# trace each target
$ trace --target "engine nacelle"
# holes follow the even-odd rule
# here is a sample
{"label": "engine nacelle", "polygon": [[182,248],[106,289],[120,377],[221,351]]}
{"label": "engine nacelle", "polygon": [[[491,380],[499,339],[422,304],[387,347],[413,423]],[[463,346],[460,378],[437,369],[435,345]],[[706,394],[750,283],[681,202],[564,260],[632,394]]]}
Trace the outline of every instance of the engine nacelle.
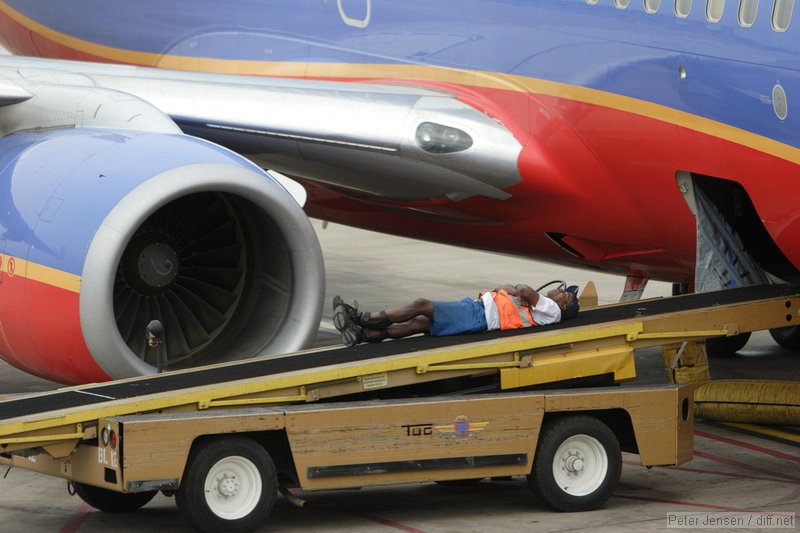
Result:
{"label": "engine nacelle", "polygon": [[158,349],[147,347],[146,328],[151,320],[160,320],[164,328],[163,357],[167,368],[174,369],[300,349],[311,343],[318,329],[324,291],[324,265],[316,235],[302,209],[281,184],[246,159],[213,144],[182,134],[76,129],[18,133],[0,139],[0,337],[0,356],[20,369],[61,383],[81,383],[153,373]]}

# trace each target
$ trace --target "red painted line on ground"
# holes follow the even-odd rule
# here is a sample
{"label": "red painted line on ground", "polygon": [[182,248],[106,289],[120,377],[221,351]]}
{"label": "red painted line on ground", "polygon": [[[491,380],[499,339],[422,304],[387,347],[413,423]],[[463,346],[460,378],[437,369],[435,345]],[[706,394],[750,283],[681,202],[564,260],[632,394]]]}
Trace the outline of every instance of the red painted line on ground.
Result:
{"label": "red painted line on ground", "polygon": [[373,521],[382,525],[411,533],[426,533],[422,530],[418,529],[395,522],[384,518],[369,514],[363,513],[355,513],[356,515],[369,520]]}
{"label": "red painted line on ground", "polygon": [[59,533],[76,533],[88,514],[94,509],[88,503],[83,503],[69,520],[59,531]]}
{"label": "red painted line on ground", "polygon": [[[714,470],[706,469],[692,468],[680,466],[681,467],[654,467],[666,470],[683,471],[693,473],[708,474],[745,479],[749,479],[761,481],[765,481],[795,484],[795,480],[782,478],[757,476],[745,474],[729,472],[723,472]],[[637,466],[641,466],[641,463],[634,461],[624,461],[624,464],[628,464]]]}
{"label": "red painted line on ground", "polygon": [[702,431],[695,430],[695,435],[706,438],[745,448],[791,461],[800,462],[800,456],[793,455],[751,444],[731,438]]}
{"label": "red painted line on ground", "polygon": [[694,455],[700,457],[725,464],[766,475],[780,477],[800,484],[800,477],[793,476],[785,474],[762,469],[748,464],[704,452],[700,452],[695,450]]}
{"label": "red painted line on ground", "polygon": [[637,500],[648,501],[673,505],[681,505],[693,507],[698,507],[718,510],[735,512],[758,513],[762,513],[765,511],[762,511],[725,506],[710,504],[673,500],[626,495],[614,494],[615,497]]}

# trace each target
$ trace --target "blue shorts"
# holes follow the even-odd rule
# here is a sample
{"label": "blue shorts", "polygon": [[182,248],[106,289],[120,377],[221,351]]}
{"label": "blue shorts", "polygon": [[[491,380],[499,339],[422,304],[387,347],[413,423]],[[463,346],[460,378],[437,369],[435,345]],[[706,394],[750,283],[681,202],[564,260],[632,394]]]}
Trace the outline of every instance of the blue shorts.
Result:
{"label": "blue shorts", "polygon": [[487,327],[483,304],[470,298],[455,302],[433,302],[433,317],[430,324],[430,336],[444,336],[485,331]]}

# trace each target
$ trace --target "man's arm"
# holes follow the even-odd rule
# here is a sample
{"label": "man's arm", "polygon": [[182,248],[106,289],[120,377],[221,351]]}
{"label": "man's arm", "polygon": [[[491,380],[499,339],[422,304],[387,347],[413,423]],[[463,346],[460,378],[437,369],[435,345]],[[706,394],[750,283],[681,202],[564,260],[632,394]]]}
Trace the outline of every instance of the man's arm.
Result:
{"label": "man's arm", "polygon": [[510,296],[516,296],[518,295],[518,291],[517,291],[515,286],[508,284],[497,287],[493,291],[493,292],[497,292],[501,290],[503,290],[507,292]]}
{"label": "man's arm", "polygon": [[534,307],[538,303],[540,296],[538,292],[529,286],[525,284],[517,284],[515,287],[515,291],[521,300],[530,307]]}
{"label": "man's arm", "polygon": [[514,286],[510,285],[504,285],[495,289],[495,291],[504,290],[511,296],[518,296],[524,304],[530,307],[534,307],[538,302],[540,297],[539,293],[528,285],[524,284],[518,284]]}

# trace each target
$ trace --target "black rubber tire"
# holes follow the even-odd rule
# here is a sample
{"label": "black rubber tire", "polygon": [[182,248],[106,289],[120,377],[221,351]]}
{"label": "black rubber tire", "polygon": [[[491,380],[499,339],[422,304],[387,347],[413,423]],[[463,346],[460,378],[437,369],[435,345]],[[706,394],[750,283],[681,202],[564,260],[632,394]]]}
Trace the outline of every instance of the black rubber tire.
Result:
{"label": "black rubber tire", "polygon": [[[278,486],[276,471],[273,461],[268,452],[259,444],[250,438],[237,436],[229,436],[206,441],[195,445],[190,455],[180,486],[175,495],[178,508],[190,525],[198,531],[207,532],[247,532],[254,531],[263,524],[269,515],[277,498]],[[214,502],[214,490],[209,491],[207,496],[205,487],[208,476],[221,473],[221,465],[231,465],[234,470],[225,471],[225,476],[230,479],[234,479],[237,488],[245,487],[241,494],[237,491],[236,499],[252,500],[249,504],[243,503],[246,514],[233,518],[223,516],[222,503],[216,510],[209,504],[209,500]],[[235,469],[238,464],[244,464],[249,471],[244,475]],[[251,493],[247,488],[253,484],[260,485],[260,490],[256,487]],[[253,475],[252,479],[247,479],[246,474]]]}
{"label": "black rubber tire", "polygon": [[154,498],[158,491],[150,491],[135,493],[122,493],[98,487],[77,482],[73,483],[76,494],[86,503],[95,508],[104,512],[113,513],[126,513],[133,512],[145,505]]}
{"label": "black rubber tire", "polygon": [[778,328],[769,330],[772,337],[776,342],[776,343],[785,348],[796,351],[800,351],[800,327],[796,326],[790,326],[792,327]]}
{"label": "black rubber tire", "polygon": [[[594,417],[582,415],[574,415],[554,419],[544,425],[540,433],[532,470],[528,482],[535,495],[559,511],[574,512],[591,510],[602,506],[611,495],[621,476],[622,458],[619,442],[610,428]],[[574,483],[569,488],[561,486],[554,473],[556,463],[563,483]],[[577,472],[567,474],[569,461],[573,468],[577,468]],[[581,459],[581,465],[576,465],[575,459]],[[564,476],[572,476],[571,480],[565,480]],[[565,449],[558,450],[564,444]]]}
{"label": "black rubber tire", "polygon": [[717,337],[706,339],[706,354],[710,357],[722,357],[731,356],[740,350],[746,345],[750,338],[751,332],[748,332],[728,337]]}

